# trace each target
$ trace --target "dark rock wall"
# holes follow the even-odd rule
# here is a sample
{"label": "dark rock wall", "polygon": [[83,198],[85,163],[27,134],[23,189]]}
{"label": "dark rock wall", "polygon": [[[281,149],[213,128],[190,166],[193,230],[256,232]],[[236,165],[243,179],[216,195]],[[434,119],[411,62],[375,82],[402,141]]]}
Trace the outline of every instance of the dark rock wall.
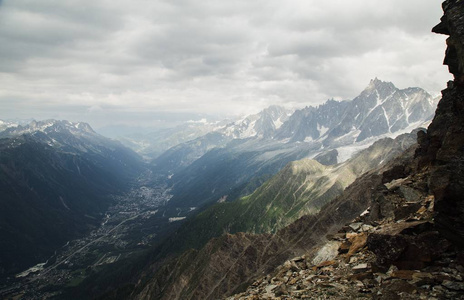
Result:
{"label": "dark rock wall", "polygon": [[433,32],[449,35],[444,63],[449,66],[449,70],[454,76],[454,81],[448,82],[448,88],[442,91],[442,98],[438,106],[435,117],[427,132],[427,136],[420,139],[420,149],[418,155],[419,167],[425,168],[430,166],[431,170],[429,186],[435,197],[436,205],[435,209],[436,213],[435,219],[437,227],[448,239],[464,247],[464,132],[464,2],[456,0],[443,2],[444,15],[438,25],[433,28]]}
{"label": "dark rock wall", "polygon": [[446,0],[442,5],[444,11],[444,15],[441,19],[441,22],[433,28],[433,32],[441,34],[449,35],[447,42],[447,46],[444,64],[448,65],[450,73],[454,74],[455,82],[459,85],[463,85],[464,83],[464,17],[463,13],[464,5],[461,0]]}

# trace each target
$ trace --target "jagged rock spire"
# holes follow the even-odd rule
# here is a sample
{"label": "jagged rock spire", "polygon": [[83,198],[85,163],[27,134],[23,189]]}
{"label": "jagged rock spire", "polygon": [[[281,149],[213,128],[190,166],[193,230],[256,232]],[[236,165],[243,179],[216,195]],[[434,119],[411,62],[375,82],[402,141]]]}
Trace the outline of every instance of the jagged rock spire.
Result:
{"label": "jagged rock spire", "polygon": [[441,34],[449,35],[444,63],[446,65],[448,65],[450,73],[454,75],[456,85],[464,85],[464,2],[457,0],[446,0],[442,6],[445,13],[441,19],[441,22],[432,29],[433,32]]}

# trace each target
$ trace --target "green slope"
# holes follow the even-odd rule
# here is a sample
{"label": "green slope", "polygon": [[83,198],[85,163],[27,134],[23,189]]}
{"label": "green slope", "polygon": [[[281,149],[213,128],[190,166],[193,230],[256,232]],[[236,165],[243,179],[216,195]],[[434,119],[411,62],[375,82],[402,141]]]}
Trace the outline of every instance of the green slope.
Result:
{"label": "green slope", "polygon": [[305,159],[289,163],[278,173],[249,195],[233,202],[218,203],[205,210],[186,222],[162,247],[161,254],[167,254],[173,251],[180,251],[190,248],[200,248],[211,238],[227,233],[245,232],[258,233],[273,233],[304,215],[315,214],[319,211],[321,207],[336,197],[359,176],[387,161],[415,143],[415,134],[407,134],[398,137],[394,140],[389,138],[378,141],[349,160],[341,164],[329,166],[323,165],[314,160]]}

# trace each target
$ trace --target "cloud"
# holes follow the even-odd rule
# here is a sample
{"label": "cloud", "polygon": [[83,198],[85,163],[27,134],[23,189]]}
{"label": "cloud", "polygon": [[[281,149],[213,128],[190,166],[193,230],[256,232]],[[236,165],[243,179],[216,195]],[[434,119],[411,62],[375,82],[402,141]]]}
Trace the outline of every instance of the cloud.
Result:
{"label": "cloud", "polygon": [[[165,112],[185,114],[200,113],[222,115],[254,112],[271,104],[294,105],[300,106],[320,103],[331,97],[346,99],[355,97],[373,77],[394,82],[399,87],[420,86],[434,93],[442,89],[450,76],[441,64],[445,45],[445,37],[432,34],[429,30],[440,20],[441,6],[433,1],[411,0],[405,1],[355,0],[351,1],[279,0],[236,1],[148,0],[82,0],[56,1],[7,0],[0,3],[0,106],[8,109],[0,111],[0,118],[20,116],[37,117],[57,116],[77,118],[76,111],[92,122],[108,123],[123,119],[127,122],[142,122],[135,114],[142,111],[148,123],[151,114]],[[116,110],[118,116],[128,111],[127,118],[114,118]]]}

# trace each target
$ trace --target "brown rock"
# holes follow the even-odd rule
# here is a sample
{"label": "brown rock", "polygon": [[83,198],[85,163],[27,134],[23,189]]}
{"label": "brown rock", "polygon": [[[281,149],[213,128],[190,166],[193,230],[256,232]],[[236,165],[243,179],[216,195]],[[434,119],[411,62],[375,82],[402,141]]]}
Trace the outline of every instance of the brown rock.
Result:
{"label": "brown rock", "polygon": [[350,239],[358,235],[358,233],[351,232],[347,232],[349,233],[346,233],[346,239]]}
{"label": "brown rock", "polygon": [[445,281],[449,281],[453,278],[448,274],[444,273],[439,273],[441,274],[434,274],[434,276],[433,277],[436,282],[441,283]]}
{"label": "brown rock", "polygon": [[368,234],[364,232],[360,234],[355,235],[348,240],[352,243],[351,244],[350,248],[346,256],[346,261],[349,261],[350,257],[355,253],[365,246],[367,241],[368,235]]}
{"label": "brown rock", "polygon": [[331,260],[329,261],[325,261],[317,265],[312,267],[312,270],[315,271],[321,268],[329,266],[338,265],[338,264],[335,260]]}
{"label": "brown rock", "polygon": [[362,281],[366,279],[370,279],[374,278],[374,276],[372,272],[363,272],[355,274],[349,276],[348,278],[350,281],[354,281],[359,280],[357,281]]}
{"label": "brown rock", "polygon": [[420,209],[421,205],[422,207],[421,203],[411,203],[413,204],[403,205],[396,208],[394,213],[395,215],[395,220],[402,220],[407,218],[411,215],[413,214]]}
{"label": "brown rock", "polygon": [[375,229],[374,226],[365,224],[364,223],[361,227],[361,231],[364,232],[369,232],[374,230]]}
{"label": "brown rock", "polygon": [[273,289],[273,291],[275,295],[275,296],[280,297],[280,296],[288,294],[288,292],[286,284],[282,284]]}
{"label": "brown rock", "polygon": [[292,260],[290,263],[291,265],[290,270],[294,272],[296,272],[300,270],[301,268],[295,263],[296,262]]}
{"label": "brown rock", "polygon": [[395,278],[397,278],[407,280],[411,280],[413,279],[413,275],[417,272],[416,271],[410,270],[400,270],[392,272],[391,276]]}
{"label": "brown rock", "polygon": [[343,242],[340,246],[338,250],[340,254],[343,254],[348,253],[349,250],[352,244],[352,243],[348,241],[344,241],[346,242]]}
{"label": "brown rock", "polygon": [[395,300],[404,298],[404,294],[412,294],[417,292],[417,288],[413,285],[405,281],[401,280],[395,280],[393,281],[382,285],[382,295],[381,299],[390,300]]}
{"label": "brown rock", "polygon": [[421,206],[416,212],[416,213],[421,215],[425,213],[427,210],[428,209],[424,206]]}
{"label": "brown rock", "polygon": [[300,280],[302,279],[299,277],[295,277],[293,278],[288,281],[288,285],[293,285],[299,281]]}
{"label": "brown rock", "polygon": [[433,283],[434,282],[433,275],[429,273],[425,272],[415,272],[417,273],[413,273],[411,283],[415,284],[416,286],[429,285]]}

